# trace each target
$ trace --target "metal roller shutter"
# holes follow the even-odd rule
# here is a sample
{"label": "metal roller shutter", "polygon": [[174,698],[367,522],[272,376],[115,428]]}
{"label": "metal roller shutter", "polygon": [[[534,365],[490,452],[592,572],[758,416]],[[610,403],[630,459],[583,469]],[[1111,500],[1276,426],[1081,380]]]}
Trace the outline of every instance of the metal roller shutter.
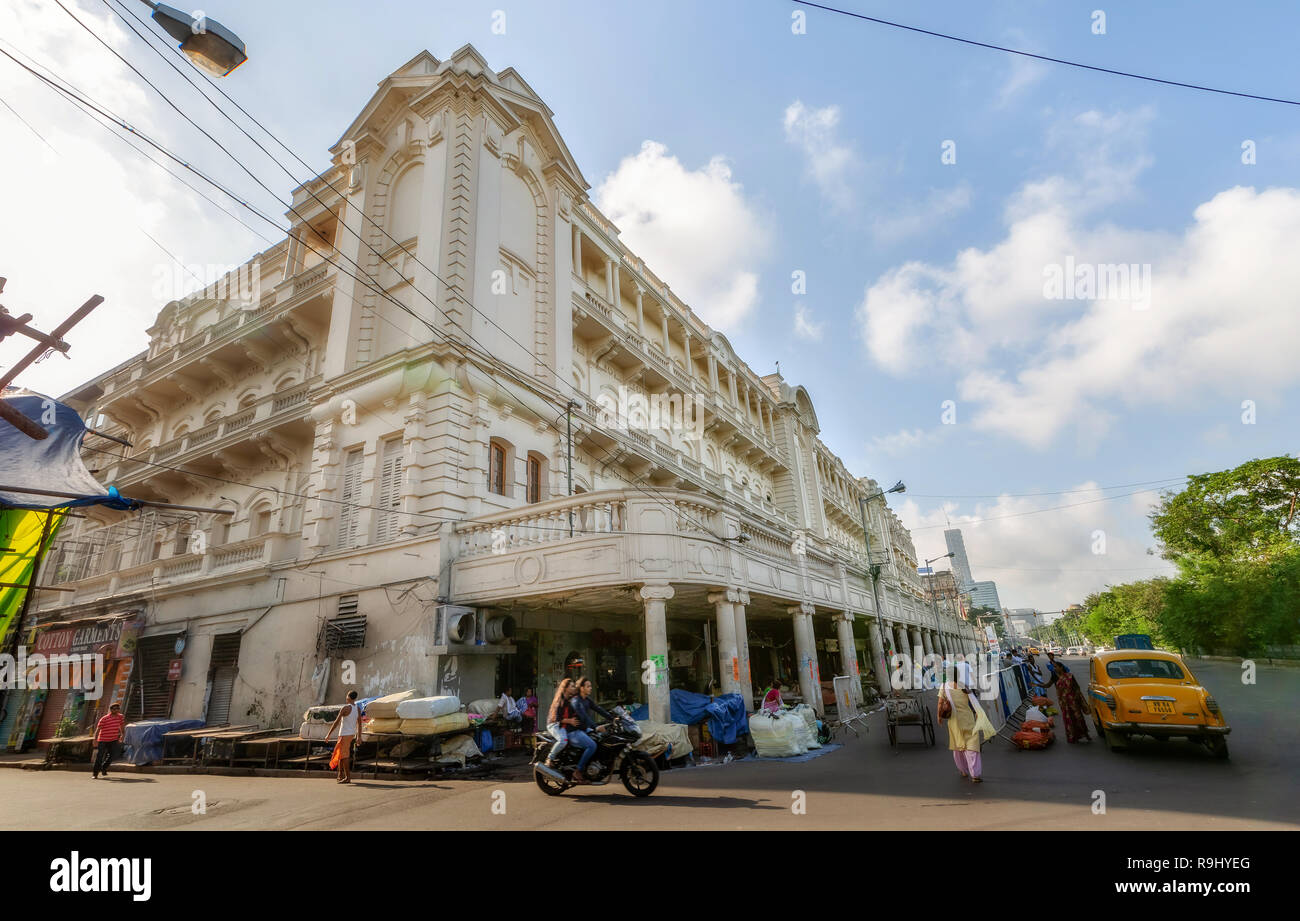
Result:
{"label": "metal roller shutter", "polygon": [[128,720],[138,713],[141,719],[167,719],[170,715],[175,683],[166,679],[171,659],[175,657],[176,634],[140,638],[137,649],[139,679],[134,682],[132,705],[127,708]]}
{"label": "metal roller shutter", "polygon": [[37,740],[53,738],[58,725],[61,719],[67,699],[68,689],[60,689],[49,690],[44,702],[44,706],[38,727]]}
{"label": "metal roller shutter", "polygon": [[209,680],[211,687],[205,722],[209,725],[219,725],[228,723],[232,696],[238,670],[237,666],[240,648],[241,633],[232,633],[214,637],[209,669]]}

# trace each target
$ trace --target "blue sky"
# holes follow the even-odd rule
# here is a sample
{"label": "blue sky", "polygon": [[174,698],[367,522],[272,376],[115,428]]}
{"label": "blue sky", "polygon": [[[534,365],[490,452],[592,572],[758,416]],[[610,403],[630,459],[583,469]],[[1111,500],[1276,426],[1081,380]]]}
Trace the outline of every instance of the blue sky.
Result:
{"label": "blue sky", "polygon": [[[425,48],[441,59],[471,41],[497,70],[513,65],[549,105],[598,202],[654,215],[645,229],[624,227],[627,242],[722,332],[760,375],[775,369],[813,393],[826,442],[858,473],[909,484],[898,508],[924,556],[941,554],[944,520],[962,527],[976,578],[997,579],[1004,605],[1060,609],[1093,589],[1158,572],[1145,517],[1153,493],[1096,487],[1143,484],[1296,450],[1295,271],[1284,256],[1300,223],[1298,107],[1218,96],[1016,58],[776,1],[628,3],[213,2],[207,13],[240,33],[251,57],[223,86],[315,167],[385,75]],[[0,106],[5,174],[34,176],[21,224],[4,220],[8,306],[40,312],[100,289],[114,307],[85,328],[114,347],[74,350],[75,361],[48,360],[25,380],[57,393],[140,350],[159,301],[149,274],[161,257],[145,229],[186,263],[236,263],[267,244],[156,172],[1,60],[3,97],[59,151],[56,155]],[[905,23],[1113,68],[1274,96],[1300,96],[1293,39],[1300,16],[1274,3],[1130,3],[1105,5],[1105,34],[1093,34],[1094,2],[844,2],[847,8]],[[265,197],[50,3],[22,0],[2,15],[0,36],[102,97],[259,201]],[[1043,266],[1063,260],[1151,265],[1151,304],[1043,298]],[[186,90],[108,16],[104,0],[76,0],[74,8],[170,93]],[[710,261],[656,236],[653,222],[673,208],[720,244]],[[286,194],[290,181],[252,150],[231,141],[275,190]],[[686,189],[716,189],[719,207],[703,208]],[[792,34],[792,10],[806,10],[807,34]],[[806,272],[806,294],[791,293],[793,271]],[[1254,140],[1256,163],[1242,163],[1242,141]],[[955,142],[955,163],[940,162],[943,142]],[[725,312],[711,301],[721,291],[735,294]],[[1255,423],[1242,424],[1245,400],[1255,402]],[[955,424],[940,419],[946,400],[955,404]],[[230,128],[200,115],[224,140]],[[90,226],[68,231],[78,213]]]}

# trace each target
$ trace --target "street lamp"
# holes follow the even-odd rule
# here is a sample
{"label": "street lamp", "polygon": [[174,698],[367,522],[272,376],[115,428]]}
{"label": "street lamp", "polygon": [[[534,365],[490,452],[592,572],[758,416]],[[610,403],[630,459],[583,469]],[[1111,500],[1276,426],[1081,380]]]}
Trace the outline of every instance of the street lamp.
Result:
{"label": "street lamp", "polygon": [[[900,479],[895,485],[887,490],[878,490],[875,494],[858,498],[862,517],[867,554],[867,564],[872,583],[878,631],[880,637],[882,658],[886,649],[886,640],[881,613],[881,605],[878,587],[878,582],[881,566],[871,560],[870,528],[868,518],[867,503],[888,493],[901,493],[905,491],[905,484]],[[889,688],[887,681],[888,667],[888,659],[882,659],[882,670],[876,685],[887,695]]]}
{"label": "street lamp", "polygon": [[162,29],[179,42],[180,49],[197,66],[216,77],[224,77],[247,60],[245,45],[235,34],[217,22],[202,15],[193,15],[151,0],[140,0],[153,10],[152,17]]}
{"label": "street lamp", "polygon": [[[936,600],[935,575],[932,570],[930,573],[930,599],[936,627],[936,639],[942,633],[942,629],[940,625]],[[941,559],[950,559],[955,556],[955,552],[948,553],[925,561],[925,567],[929,569],[931,563]]]}

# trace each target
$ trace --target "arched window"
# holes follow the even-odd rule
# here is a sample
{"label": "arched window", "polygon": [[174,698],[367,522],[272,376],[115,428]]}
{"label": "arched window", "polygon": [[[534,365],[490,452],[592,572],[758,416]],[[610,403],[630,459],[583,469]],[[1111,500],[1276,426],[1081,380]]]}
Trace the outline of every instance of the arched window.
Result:
{"label": "arched window", "polygon": [[270,533],[273,511],[269,504],[259,504],[250,514],[250,536],[255,537]]}
{"label": "arched window", "polygon": [[509,444],[502,439],[490,439],[489,448],[488,485],[489,492],[502,496],[510,496],[511,479],[508,471],[513,458],[513,453]]}
{"label": "arched window", "polygon": [[537,503],[547,497],[544,484],[546,469],[546,462],[543,456],[535,452],[529,452],[527,459],[527,496],[526,501],[530,503]]}

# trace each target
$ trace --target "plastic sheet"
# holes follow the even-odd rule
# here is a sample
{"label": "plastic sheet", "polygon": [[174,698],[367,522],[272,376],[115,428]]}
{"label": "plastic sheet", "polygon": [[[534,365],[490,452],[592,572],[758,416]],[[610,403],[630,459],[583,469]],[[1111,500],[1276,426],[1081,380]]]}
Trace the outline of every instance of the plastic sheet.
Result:
{"label": "plastic sheet", "polygon": [[780,758],[803,754],[808,750],[804,742],[808,735],[807,725],[801,717],[787,712],[783,712],[773,715],[761,710],[750,716],[748,723],[749,732],[759,757],[769,757]]}
{"label": "plastic sheet", "polygon": [[124,744],[124,758],[134,765],[143,765],[158,761],[163,757],[162,744],[164,735],[169,732],[201,728],[205,725],[202,720],[159,720],[130,723],[124,727],[122,740]]}

